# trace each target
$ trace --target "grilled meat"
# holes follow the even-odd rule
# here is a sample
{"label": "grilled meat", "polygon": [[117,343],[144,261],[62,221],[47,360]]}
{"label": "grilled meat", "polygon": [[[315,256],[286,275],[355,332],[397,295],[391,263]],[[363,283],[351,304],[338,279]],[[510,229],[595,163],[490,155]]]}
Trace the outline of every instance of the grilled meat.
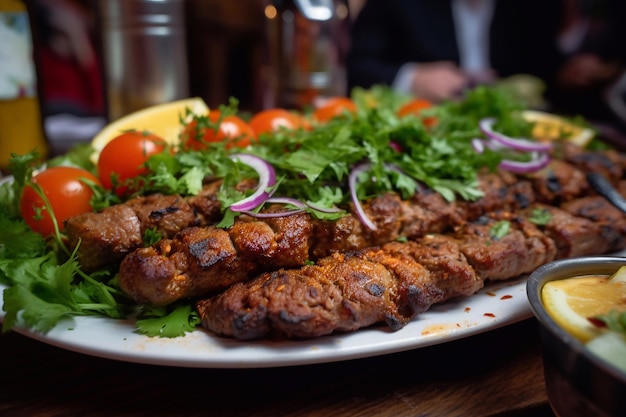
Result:
{"label": "grilled meat", "polygon": [[[447,271],[429,270],[412,259],[410,250],[404,250],[395,256],[381,249],[373,248],[355,253],[336,253],[314,265],[292,270],[282,269],[264,274],[250,282],[237,284],[215,298],[201,301],[197,307],[203,319],[203,325],[217,333],[243,339],[261,338],[272,334],[294,338],[316,337],[339,331],[351,331],[385,321],[393,329],[400,328],[419,313],[428,309],[431,305],[456,295],[471,295],[482,286],[481,282],[467,264],[459,262],[457,274],[453,274],[452,263],[446,262]],[[454,281],[447,285],[436,285],[447,280]]]}
{"label": "grilled meat", "polygon": [[263,271],[285,267],[295,267],[303,265],[309,257],[309,240],[312,235],[312,223],[308,215],[296,214],[262,221],[255,221],[249,217],[238,222],[228,230],[212,227],[190,227],[177,234],[174,239],[166,239],[151,247],[142,248],[133,252],[125,258],[120,267],[120,284],[123,290],[139,303],[148,303],[163,306],[183,297],[195,297],[226,288],[234,283],[246,280]]}
{"label": "grilled meat", "polygon": [[[532,216],[534,210],[538,210],[548,214],[550,219],[543,227],[543,232],[555,242],[557,249],[556,258],[564,258],[607,253],[613,250],[623,249],[623,246],[615,245],[615,238],[612,242],[606,241],[603,235],[602,225],[587,218],[575,216],[563,209],[541,204],[536,204],[522,213],[528,216]],[[623,242],[623,238],[618,241]]]}
{"label": "grilled meat", "polygon": [[186,199],[178,195],[166,195],[156,194],[134,198],[123,204],[109,207],[97,213],[85,213],[68,219],[65,228],[69,243],[73,248],[80,244],[77,255],[82,267],[87,271],[92,271],[107,265],[118,264],[128,253],[143,246],[143,237],[146,230],[152,229],[165,238],[170,238],[188,226],[208,224],[218,221],[221,215],[219,202],[215,196],[221,182],[217,181],[209,184],[196,196]]}
{"label": "grilled meat", "polygon": [[[586,255],[624,248],[623,239],[605,244],[599,227],[589,219],[575,216],[567,210],[536,204],[516,214],[505,212],[495,213],[458,226],[449,234],[429,234],[415,241],[389,243],[377,248],[370,248],[347,254],[334,254],[319,261],[315,266],[265,273],[250,281],[236,284],[216,296],[197,302],[197,309],[202,319],[202,326],[217,334],[245,340],[271,336],[294,338],[308,338],[365,327],[384,322],[395,331],[432,305],[454,297],[471,295],[483,286],[485,281],[509,279],[531,271],[543,264],[559,257]],[[623,225],[625,216],[616,217],[613,210],[591,197],[583,202],[592,206],[587,210],[582,209],[583,203],[571,202],[568,208],[574,212],[585,211],[603,223],[613,219]],[[538,226],[527,219],[546,209],[551,218],[544,226]],[[508,229],[505,234],[497,232],[504,224]]]}
{"label": "grilled meat", "polygon": [[83,269],[87,271],[95,270],[104,265],[119,263],[129,253],[134,249],[142,246],[143,236],[141,224],[138,217],[131,207],[127,205],[116,205],[105,209],[96,215],[95,213],[87,213],[76,216],[67,221],[65,230],[69,238],[69,243],[73,248],[80,243],[80,247],[77,255]]}
{"label": "grilled meat", "polygon": [[[533,199],[528,185],[513,184],[514,176],[507,173],[500,175],[493,173],[481,176],[481,184],[485,191],[485,197],[475,202],[448,203],[438,194],[427,192],[418,194],[410,201],[402,201],[398,195],[389,193],[377,197],[364,204],[364,210],[378,227],[373,231],[365,228],[356,215],[348,215],[336,221],[317,220],[307,214],[300,214],[272,219],[255,219],[241,215],[232,228],[224,230],[213,227],[189,229],[150,248],[142,248],[125,257],[120,266],[119,280],[122,289],[138,302],[159,305],[167,304],[183,297],[193,297],[222,290],[236,282],[247,280],[262,272],[278,269],[300,267],[308,261],[322,258],[336,252],[347,252],[384,244],[402,237],[416,239],[428,233],[441,233],[476,216],[498,209],[514,210],[520,208],[520,201],[526,204]],[[268,211],[281,210],[276,205]]]}
{"label": "grilled meat", "polygon": [[536,201],[552,205],[559,205],[564,202],[569,201],[589,193],[589,186],[584,172],[576,166],[561,160],[552,160],[545,168],[525,175],[524,177],[531,182],[536,197]]}
{"label": "grilled meat", "polygon": [[615,150],[594,151],[588,150],[569,142],[563,142],[558,144],[557,151],[559,158],[577,167],[584,172],[596,172],[601,174],[613,183],[620,181],[623,177],[626,164],[626,156]]}
{"label": "grilled meat", "polygon": [[575,216],[584,218],[589,220],[599,227],[599,239],[603,242],[597,248],[597,254],[616,252],[626,247],[626,218],[620,209],[616,207],[606,199],[600,196],[588,196],[565,203],[560,207],[564,210]]}
{"label": "grilled meat", "polygon": [[482,216],[474,222],[468,222],[456,228],[450,236],[457,241],[460,249],[480,277],[484,280],[506,280],[532,271],[541,265],[554,259],[557,254],[557,249],[554,241],[545,235],[538,227],[523,216],[506,213],[495,213],[490,216]]}
{"label": "grilled meat", "polygon": [[[463,224],[466,235],[461,238],[479,257],[481,240],[488,238],[487,232],[471,222],[486,214],[500,212],[521,212],[523,217],[530,217],[536,209],[551,213],[552,218],[542,233],[535,234],[535,240],[531,242],[518,241],[514,256],[507,262],[533,255],[534,242],[550,239],[558,257],[575,256],[581,253],[605,253],[624,244],[623,230],[615,230],[615,223],[607,222],[603,225],[591,219],[572,215],[564,210],[534,201],[568,204],[575,201],[575,197],[589,192],[583,172],[561,161],[554,161],[548,168],[526,176],[528,180],[520,179],[507,172],[489,173],[479,176],[485,196],[475,202],[462,201],[448,203],[440,195],[428,191],[417,194],[409,201],[402,201],[398,195],[390,193],[376,197],[365,204],[365,211],[378,228],[373,231],[365,228],[356,215],[349,215],[337,221],[319,221],[305,214],[283,217],[284,227],[277,225],[275,220],[259,220],[241,216],[230,230],[226,231],[211,227],[207,229],[193,229],[151,248],[141,249],[122,260],[119,277],[122,288],[138,302],[160,305],[167,304],[180,298],[195,297],[223,290],[234,283],[247,280],[260,273],[281,268],[295,268],[337,252],[354,251],[385,244],[402,236],[414,241],[430,233],[446,233]],[[286,252],[284,248],[298,247],[297,254]],[[276,239],[280,239],[281,251],[274,250]],[[491,279],[507,279],[498,275],[484,277]],[[506,236],[511,241],[521,230]],[[517,268],[518,275],[528,271]],[[189,246],[208,250],[190,250]],[[539,247],[547,246],[546,242],[540,242]],[[520,225],[529,223],[516,219]],[[487,257],[494,252],[484,252]],[[526,225],[526,232],[532,231]],[[274,207],[268,210],[281,210]]]}
{"label": "grilled meat", "polygon": [[505,221],[512,229],[502,237],[493,235],[492,229],[503,222],[499,219],[483,217],[476,223],[457,228],[452,235],[431,234],[417,241],[391,242],[381,246],[343,254],[336,253],[321,260],[314,266],[265,273],[251,281],[236,284],[215,297],[199,301],[197,307],[204,327],[216,333],[240,339],[251,339],[270,336],[297,338],[317,337],[335,332],[350,331],[384,322],[392,329],[397,330],[434,304],[453,298],[472,295],[481,288],[487,279],[508,279],[530,271],[554,258],[556,250],[553,242],[545,237],[533,224],[520,217]]}

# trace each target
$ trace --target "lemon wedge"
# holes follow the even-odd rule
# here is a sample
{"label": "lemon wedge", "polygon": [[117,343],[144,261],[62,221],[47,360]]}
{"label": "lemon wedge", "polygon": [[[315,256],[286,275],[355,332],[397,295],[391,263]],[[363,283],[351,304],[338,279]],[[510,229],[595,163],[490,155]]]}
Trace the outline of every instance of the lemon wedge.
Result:
{"label": "lemon wedge", "polygon": [[549,141],[558,139],[564,137],[569,141],[583,147],[587,146],[593,138],[595,134],[593,130],[582,126],[575,125],[564,118],[556,115],[539,111],[527,110],[523,112],[523,116],[527,121],[535,123],[532,133],[533,137],[542,141]]}
{"label": "lemon wedge", "polygon": [[95,152],[91,156],[92,162],[97,163],[99,155],[103,148],[113,139],[124,131],[129,130],[149,131],[161,137],[171,144],[177,144],[179,134],[181,127],[180,118],[185,116],[188,108],[193,114],[203,115],[207,114],[209,109],[205,102],[200,98],[194,97],[148,107],[129,114],[111,122],[100,131],[92,140],[91,144]]}
{"label": "lemon wedge", "polygon": [[587,342],[601,333],[600,329],[589,322],[588,318],[609,312],[611,310],[626,311],[626,267],[623,267],[610,278],[599,276],[589,276],[551,281],[547,282],[542,289],[541,296],[547,313],[564,329],[582,342]]}

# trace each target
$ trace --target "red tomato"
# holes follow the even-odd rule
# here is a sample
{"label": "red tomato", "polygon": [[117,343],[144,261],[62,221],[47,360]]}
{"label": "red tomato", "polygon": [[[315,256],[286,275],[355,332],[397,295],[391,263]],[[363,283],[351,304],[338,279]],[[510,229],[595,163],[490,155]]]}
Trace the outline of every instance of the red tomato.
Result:
{"label": "red tomato", "polygon": [[306,120],[302,116],[284,109],[277,108],[273,109],[263,110],[254,115],[250,121],[249,124],[257,136],[263,133],[269,133],[277,131],[281,129],[294,130],[307,127]]}
{"label": "red tomato", "polygon": [[[431,108],[433,104],[429,101],[424,99],[415,99],[403,105],[398,111],[398,116],[404,117],[410,114],[418,115],[425,109]],[[428,127],[432,126],[437,122],[436,118],[432,117],[425,117],[423,120],[424,125]]]}
{"label": "red tomato", "polygon": [[318,122],[325,123],[336,117],[340,116],[346,113],[355,113],[357,109],[356,105],[350,98],[344,97],[334,97],[325,102],[321,107],[316,108],[313,114],[314,117]]}
{"label": "red tomato", "polygon": [[256,138],[255,134],[249,124],[239,117],[235,115],[230,115],[223,117],[220,122],[220,111],[212,110],[208,115],[207,120],[201,119],[194,119],[186,126],[181,136],[181,142],[186,149],[200,150],[207,148],[207,143],[227,141],[226,148],[238,147],[245,148]]}
{"label": "red tomato", "polygon": [[[64,229],[66,220],[81,213],[93,211],[90,202],[93,191],[82,179],[86,179],[100,185],[99,180],[88,171],[73,167],[52,167],[38,174],[32,178],[32,182],[39,185],[51,207],[60,230]],[[27,224],[34,230],[45,236],[55,233],[52,217],[46,207],[45,200],[39,196],[32,186],[26,185],[20,198],[20,214]]]}
{"label": "red tomato", "polygon": [[[165,141],[158,136],[148,132],[136,131],[128,131],[118,136],[109,142],[102,150],[99,156],[97,167],[99,178],[105,188],[109,189],[113,189],[113,177],[117,184],[122,184],[126,181],[146,172],[145,163],[151,155],[163,152],[165,148]],[[127,190],[127,186],[119,185],[115,190],[119,195],[124,194]]]}

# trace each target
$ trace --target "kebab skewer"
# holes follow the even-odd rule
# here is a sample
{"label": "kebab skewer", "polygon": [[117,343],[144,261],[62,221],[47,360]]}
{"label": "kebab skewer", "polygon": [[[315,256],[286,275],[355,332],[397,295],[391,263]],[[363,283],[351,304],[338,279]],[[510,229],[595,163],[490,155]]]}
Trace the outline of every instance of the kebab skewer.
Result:
{"label": "kebab skewer", "polygon": [[[585,204],[592,207],[594,220],[576,216],[563,209],[538,204],[529,206],[520,214],[506,213],[484,216],[455,228],[451,234],[429,234],[415,241],[391,242],[381,246],[348,253],[336,253],[320,260],[315,265],[264,273],[252,280],[236,284],[216,296],[199,301],[196,306],[202,318],[202,326],[217,334],[244,340],[268,337],[309,338],[354,330],[383,322],[392,330],[397,330],[433,305],[453,298],[472,295],[488,281],[510,279],[530,272],[539,266],[560,257],[591,255],[625,248],[626,217],[600,196],[585,199]],[[548,216],[540,227],[530,220],[539,213]],[[612,225],[616,227],[610,233],[616,239],[607,241],[605,232]],[[570,207],[575,210],[580,206],[575,200]]]}

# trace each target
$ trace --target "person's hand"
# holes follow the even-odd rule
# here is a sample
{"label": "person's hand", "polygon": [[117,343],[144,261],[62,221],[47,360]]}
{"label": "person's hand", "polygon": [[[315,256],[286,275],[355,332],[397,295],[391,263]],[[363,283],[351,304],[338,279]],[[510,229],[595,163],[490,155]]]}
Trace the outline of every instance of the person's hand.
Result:
{"label": "person's hand", "polygon": [[463,72],[453,62],[437,62],[429,63],[419,64],[413,75],[411,86],[412,91],[415,95],[433,102],[439,102],[460,96],[468,83],[468,79]]}

